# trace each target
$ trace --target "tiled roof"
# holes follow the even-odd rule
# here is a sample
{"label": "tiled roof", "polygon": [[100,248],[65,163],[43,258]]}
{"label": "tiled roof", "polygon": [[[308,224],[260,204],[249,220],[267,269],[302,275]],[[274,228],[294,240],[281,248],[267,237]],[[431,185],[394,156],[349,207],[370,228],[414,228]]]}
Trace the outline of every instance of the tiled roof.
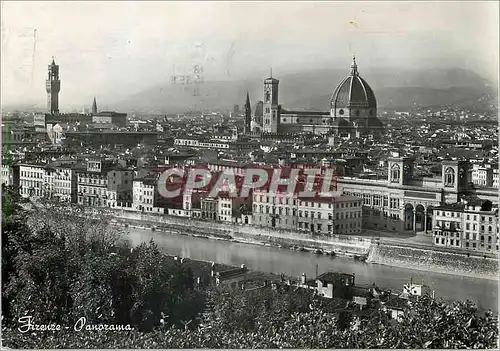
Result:
{"label": "tiled roof", "polygon": [[342,273],[334,272],[327,272],[318,276],[317,279],[323,281],[328,282],[332,282],[349,277],[353,277],[353,275],[351,274]]}
{"label": "tiled roof", "polygon": [[408,306],[408,300],[400,297],[396,295],[389,295],[387,299],[383,302],[386,307],[394,309],[398,309],[402,310],[406,307]]}
{"label": "tiled roof", "polygon": [[246,267],[242,267],[244,268],[237,268],[219,272],[216,273],[217,277],[218,277],[221,279],[229,279],[238,276],[246,274],[248,270]]}

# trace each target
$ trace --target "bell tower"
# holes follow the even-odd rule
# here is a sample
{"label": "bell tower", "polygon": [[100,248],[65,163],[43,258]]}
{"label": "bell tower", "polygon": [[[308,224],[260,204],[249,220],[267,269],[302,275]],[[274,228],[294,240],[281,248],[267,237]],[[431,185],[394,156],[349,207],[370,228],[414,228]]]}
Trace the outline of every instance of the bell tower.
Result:
{"label": "bell tower", "polygon": [[279,80],[272,77],[272,70],[271,73],[271,77],[264,80],[264,93],[263,116],[263,131],[266,133],[278,133],[279,117],[278,89],[279,84]]}
{"label": "bell tower", "polygon": [[249,94],[247,90],[246,102],[244,107],[245,111],[245,112],[244,133],[247,134],[251,132],[251,118],[252,120],[251,111],[251,107],[250,103]]}
{"label": "bell tower", "polygon": [[58,114],[59,112],[58,99],[58,95],[60,91],[59,69],[59,65],[55,64],[54,57],[51,64],[48,67],[48,77],[46,81],[47,103],[47,109],[50,114]]}
{"label": "bell tower", "polygon": [[393,184],[404,185],[408,185],[413,177],[414,165],[414,159],[409,157],[400,157],[398,153],[396,153],[388,159],[388,177],[389,183]]}

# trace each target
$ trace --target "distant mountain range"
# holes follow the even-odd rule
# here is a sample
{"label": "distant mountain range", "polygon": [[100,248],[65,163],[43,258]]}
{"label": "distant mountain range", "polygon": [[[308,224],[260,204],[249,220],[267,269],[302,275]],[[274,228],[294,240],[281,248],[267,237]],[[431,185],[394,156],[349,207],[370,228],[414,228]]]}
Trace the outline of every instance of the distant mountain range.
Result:
{"label": "distant mountain range", "polygon": [[[481,76],[469,70],[452,68],[446,69],[364,69],[360,66],[360,74],[374,90],[379,108],[405,109],[416,105],[423,107],[443,106],[449,104],[458,104],[465,108],[472,106],[488,109],[492,103],[497,103],[497,87]],[[198,86],[198,92],[195,85],[172,84],[171,82],[154,86],[108,106],[108,109],[129,112],[180,113],[188,111],[196,111],[233,110],[234,104],[239,104],[242,111],[248,89],[252,106],[258,101],[263,99],[263,80],[268,77],[256,77],[255,79],[234,81],[208,81]],[[332,92],[337,85],[348,73],[348,69],[315,69],[274,77],[280,79],[279,92],[279,100],[285,109],[328,111]],[[44,109],[40,106],[17,106],[17,110]],[[1,106],[6,111],[8,106]]]}
{"label": "distant mountain range", "polygon": [[[459,103],[463,105],[476,104],[478,100],[488,95],[496,96],[495,87],[487,80],[472,71],[463,69],[426,69],[402,70],[377,69],[365,71],[360,70],[360,74],[374,90],[379,108],[389,108],[402,109],[417,105],[423,107],[439,106]],[[175,113],[190,110],[232,110],[235,103],[243,106],[248,89],[252,105],[263,98],[263,76],[255,79],[244,81],[216,81],[206,82],[199,86],[199,95],[197,95],[194,85],[185,85],[168,83],[152,87],[119,102],[112,107],[118,110],[131,111],[168,112]],[[279,93],[280,102],[285,109],[295,109],[327,111],[332,92],[341,79],[349,73],[345,70],[318,69],[275,77],[280,80]]]}

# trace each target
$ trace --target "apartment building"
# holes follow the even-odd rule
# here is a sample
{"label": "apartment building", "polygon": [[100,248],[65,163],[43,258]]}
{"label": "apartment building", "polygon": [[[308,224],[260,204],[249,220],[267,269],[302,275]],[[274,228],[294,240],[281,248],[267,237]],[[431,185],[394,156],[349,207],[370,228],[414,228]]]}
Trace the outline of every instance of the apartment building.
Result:
{"label": "apartment building", "polygon": [[219,213],[218,208],[219,202],[217,198],[207,197],[203,197],[199,200],[201,201],[201,217],[204,219],[214,220],[218,220]]}
{"label": "apartment building", "polygon": [[45,182],[47,179],[45,176],[45,164],[36,164],[19,164],[19,179],[20,193],[21,197],[25,198],[34,197],[41,197],[46,195],[46,191]]}
{"label": "apartment building", "polygon": [[149,174],[145,176],[136,177],[133,181],[133,199],[132,208],[139,211],[145,212],[160,213],[164,213],[164,208],[157,206],[159,194],[156,187],[157,181],[156,175]]}
{"label": "apartment building", "polygon": [[280,229],[296,230],[325,235],[338,234],[353,234],[361,232],[362,228],[362,208],[363,202],[359,197],[339,195],[329,198],[300,198],[296,194],[286,193],[270,193],[260,190],[256,190],[253,196],[253,224],[268,227]]}
{"label": "apartment building", "polygon": [[82,205],[97,207],[131,207],[132,202],[133,180],[134,175],[133,171],[116,164],[111,160],[89,160],[85,169],[77,171],[77,181],[78,203]]}
{"label": "apartment building", "polygon": [[6,164],[2,164],[1,177],[1,181],[2,185],[10,186],[14,185],[14,169],[12,165]]}
{"label": "apartment building", "polygon": [[489,187],[493,186],[493,181],[494,167],[493,169],[491,165],[484,165],[474,164],[472,170],[472,180],[473,184],[478,186],[485,187]]}
{"label": "apartment building", "polygon": [[237,218],[241,217],[242,210],[247,202],[247,200],[240,198],[236,198],[232,197],[225,193],[221,193],[217,198],[218,202],[217,207],[218,216],[218,220],[224,222],[236,222]]}
{"label": "apartment building", "polygon": [[51,179],[53,183],[52,190],[53,198],[61,202],[76,203],[77,201],[77,183],[76,168],[73,163],[69,163],[65,164],[53,165],[51,169],[53,173]]}
{"label": "apartment building", "polygon": [[458,249],[482,252],[498,252],[499,236],[498,205],[493,206],[492,201],[477,199],[470,199],[469,201],[465,200],[459,203],[449,204],[436,208],[433,223],[433,239],[436,246]]}

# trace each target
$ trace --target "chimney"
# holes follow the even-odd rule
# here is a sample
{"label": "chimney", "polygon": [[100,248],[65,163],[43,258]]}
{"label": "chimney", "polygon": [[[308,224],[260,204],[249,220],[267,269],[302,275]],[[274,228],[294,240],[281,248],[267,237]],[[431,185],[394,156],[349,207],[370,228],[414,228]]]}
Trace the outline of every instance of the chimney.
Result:
{"label": "chimney", "polygon": [[301,278],[301,283],[302,285],[306,284],[306,274],[304,273],[302,273]]}

